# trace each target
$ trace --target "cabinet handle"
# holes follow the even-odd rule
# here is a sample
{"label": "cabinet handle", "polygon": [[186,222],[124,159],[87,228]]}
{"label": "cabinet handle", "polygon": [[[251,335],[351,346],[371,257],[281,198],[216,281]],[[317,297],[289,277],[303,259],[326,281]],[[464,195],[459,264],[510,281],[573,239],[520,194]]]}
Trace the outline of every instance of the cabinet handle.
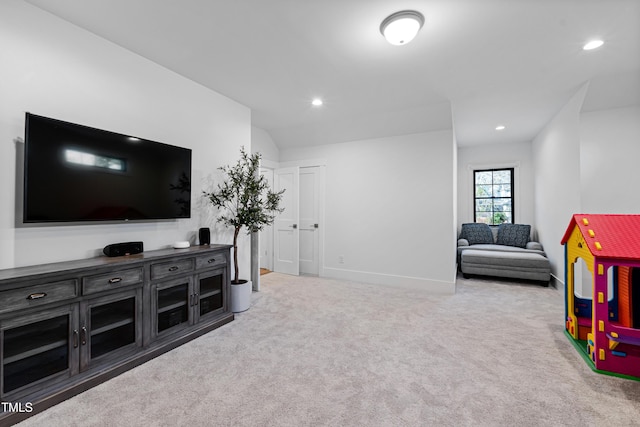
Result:
{"label": "cabinet handle", "polygon": [[213,259],[210,259],[206,262],[211,263],[215,262],[215,258],[211,258]]}
{"label": "cabinet handle", "polygon": [[37,293],[33,293],[27,296],[26,300],[35,300],[43,298],[47,296],[47,294],[43,292],[39,292]]}
{"label": "cabinet handle", "polygon": [[114,278],[112,278],[108,280],[109,285],[110,284],[113,284],[118,283],[122,281],[122,278],[118,277]]}
{"label": "cabinet handle", "polygon": [[86,345],[87,330],[86,327],[83,326],[81,329],[81,335],[80,333],[81,339],[81,343],[82,345]]}
{"label": "cabinet handle", "polygon": [[73,332],[73,348],[77,348],[78,346],[78,332],[79,331],[75,330]]}
{"label": "cabinet handle", "polygon": [[177,266],[173,266],[169,268],[168,271],[172,272],[175,271],[176,271],[180,268]]}
{"label": "cabinet handle", "polygon": [[189,296],[189,305],[192,306],[197,306],[198,304],[198,300],[199,294],[193,294]]}

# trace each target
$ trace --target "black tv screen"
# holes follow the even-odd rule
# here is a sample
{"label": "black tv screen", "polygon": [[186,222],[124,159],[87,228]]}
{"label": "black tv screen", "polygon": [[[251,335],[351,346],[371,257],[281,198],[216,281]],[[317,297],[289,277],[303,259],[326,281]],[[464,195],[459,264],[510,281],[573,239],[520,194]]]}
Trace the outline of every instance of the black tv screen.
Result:
{"label": "black tv screen", "polygon": [[179,147],[26,113],[25,128],[24,198],[23,217],[24,223],[55,222],[143,220],[189,218],[191,210],[191,150]]}

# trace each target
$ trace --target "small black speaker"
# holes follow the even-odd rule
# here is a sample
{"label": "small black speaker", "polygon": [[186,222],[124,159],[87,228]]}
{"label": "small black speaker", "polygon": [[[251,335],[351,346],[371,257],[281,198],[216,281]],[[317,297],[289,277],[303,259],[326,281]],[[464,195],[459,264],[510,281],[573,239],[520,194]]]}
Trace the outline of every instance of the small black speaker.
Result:
{"label": "small black speaker", "polygon": [[210,243],[210,229],[208,228],[200,228],[199,231],[199,241],[200,245],[209,245]]}
{"label": "small black speaker", "polygon": [[106,256],[110,257],[114,257],[127,255],[138,254],[143,252],[143,242],[133,242],[119,243],[108,245],[104,247],[103,252]]}

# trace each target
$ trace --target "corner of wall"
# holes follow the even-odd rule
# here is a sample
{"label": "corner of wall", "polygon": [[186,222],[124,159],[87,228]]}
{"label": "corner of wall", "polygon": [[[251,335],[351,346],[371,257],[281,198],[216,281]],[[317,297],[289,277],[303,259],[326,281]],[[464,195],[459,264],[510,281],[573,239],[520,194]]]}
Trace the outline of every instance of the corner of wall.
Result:
{"label": "corner of wall", "polygon": [[262,154],[262,160],[272,162],[277,164],[280,160],[280,150],[273,140],[269,132],[252,124],[251,129],[251,151],[254,153],[258,152]]}
{"label": "corner of wall", "polygon": [[590,83],[585,81],[574,93],[560,110],[534,139],[532,143],[532,152],[534,175],[534,216],[536,220],[536,230],[550,261],[553,275],[559,278],[559,270],[564,264],[564,252],[559,243],[567,222],[572,214],[581,210],[581,192],[574,187],[580,183],[580,136],[579,115]]}

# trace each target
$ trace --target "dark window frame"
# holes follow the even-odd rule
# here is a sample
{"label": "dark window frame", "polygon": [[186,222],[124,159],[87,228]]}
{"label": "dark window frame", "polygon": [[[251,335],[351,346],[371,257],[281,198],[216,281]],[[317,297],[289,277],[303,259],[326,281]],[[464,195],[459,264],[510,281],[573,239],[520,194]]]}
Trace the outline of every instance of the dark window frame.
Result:
{"label": "dark window frame", "polygon": [[[499,167],[501,168],[473,169],[473,198],[474,222],[478,222],[478,212],[488,212],[486,211],[477,211],[477,200],[486,200],[503,199],[507,198],[510,199],[511,209],[511,217],[510,221],[505,221],[502,223],[515,223],[515,167]],[[510,196],[506,197],[495,197],[492,193],[492,197],[478,197],[477,194],[476,183],[477,173],[482,172],[501,172],[503,171],[509,171],[510,175]],[[501,223],[495,223],[494,218],[494,214],[502,211],[496,211],[492,209],[491,214],[492,221],[489,225],[498,225]],[[491,186],[497,185],[492,182]]]}

